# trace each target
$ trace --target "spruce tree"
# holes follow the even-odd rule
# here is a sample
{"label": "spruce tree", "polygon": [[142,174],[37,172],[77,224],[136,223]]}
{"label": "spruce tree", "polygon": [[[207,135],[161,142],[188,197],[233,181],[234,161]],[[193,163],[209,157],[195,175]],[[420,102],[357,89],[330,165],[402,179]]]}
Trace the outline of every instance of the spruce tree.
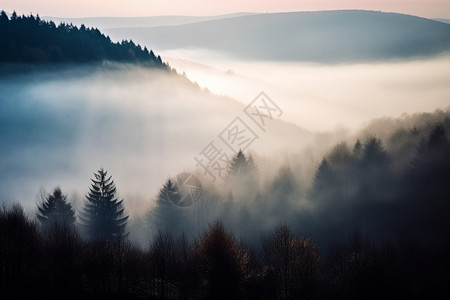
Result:
{"label": "spruce tree", "polygon": [[234,156],[230,165],[229,172],[228,172],[230,176],[237,176],[246,175],[247,167],[247,159],[245,155],[242,151],[243,150],[239,150],[239,152]]}
{"label": "spruce tree", "polygon": [[92,239],[108,240],[115,237],[124,235],[128,217],[124,215],[123,199],[119,200],[115,197],[116,189],[112,176],[107,177],[107,172],[102,168],[96,173],[94,173],[95,179],[91,179],[92,183],[88,194],[86,197],[87,201],[85,204],[84,209],[80,216],[81,225],[88,237]]}
{"label": "spruce tree", "polygon": [[181,199],[181,194],[176,184],[173,183],[172,179],[168,179],[161,189],[158,196],[158,202],[167,202],[165,203],[171,202],[176,205],[178,204],[178,203]]}
{"label": "spruce tree", "polygon": [[318,202],[327,201],[333,199],[337,197],[336,193],[337,193],[338,189],[336,181],[336,175],[330,166],[326,158],[323,158],[321,162],[316,171],[311,192],[311,197],[316,203]]}
{"label": "spruce tree", "polygon": [[179,189],[172,179],[167,179],[167,180],[160,190],[156,200],[156,206],[149,217],[151,218],[150,222],[156,227],[154,229],[162,230],[164,232],[169,232],[175,236],[181,235],[187,228],[187,223],[186,212],[180,208],[178,204],[182,197]]}
{"label": "spruce tree", "polygon": [[358,159],[359,159],[362,153],[363,148],[361,143],[359,139],[358,138],[354,146],[353,151],[354,156]]}
{"label": "spruce tree", "polygon": [[251,156],[247,157],[240,149],[239,151],[232,159],[229,166],[228,171],[227,181],[230,186],[232,192],[234,196],[238,199],[252,199],[256,196],[256,192],[258,188],[258,183],[257,179],[258,175],[258,169]]}
{"label": "spruce tree", "polygon": [[228,170],[228,175],[232,177],[249,176],[253,177],[257,177],[258,173],[258,169],[251,155],[247,158],[245,154],[240,149],[239,151],[233,158],[230,164],[230,166]]}
{"label": "spruce tree", "polygon": [[70,203],[66,201],[68,195],[63,195],[60,187],[56,187],[51,195],[49,193],[41,205],[38,205],[38,210],[37,217],[43,228],[46,229],[53,225],[64,225],[73,226],[75,222],[75,214]]}

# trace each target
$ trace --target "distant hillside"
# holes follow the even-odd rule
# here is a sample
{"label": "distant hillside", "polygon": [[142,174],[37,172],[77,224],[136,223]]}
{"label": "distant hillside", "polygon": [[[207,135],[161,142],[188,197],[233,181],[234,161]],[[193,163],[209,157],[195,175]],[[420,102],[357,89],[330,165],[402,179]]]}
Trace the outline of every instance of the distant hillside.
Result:
{"label": "distant hillside", "polygon": [[123,41],[119,43],[114,43],[97,29],[75,26],[62,23],[57,26],[51,21],[43,21],[37,16],[18,16],[14,13],[9,18],[3,10],[0,15],[0,63],[68,63],[110,61],[147,64],[159,68],[167,68],[160,57],[131,41]]}
{"label": "distant hillside", "polygon": [[160,16],[138,17],[98,17],[76,18],[64,18],[48,16],[41,17],[44,19],[53,21],[57,23],[70,23],[77,26],[81,26],[83,24],[86,26],[97,28],[101,30],[115,28],[125,28],[148,27],[164,26],[181,25],[199,22],[222,19],[238,17],[255,14],[253,13],[236,13],[232,14],[229,14],[213,16]]}
{"label": "distant hillside", "polygon": [[226,54],[246,59],[288,60],[301,61],[334,62],[380,60],[435,55],[450,50],[450,25],[437,21],[406,15],[368,11],[323,11],[317,12],[275,13],[253,15],[174,26],[154,27],[150,28],[116,29],[106,30],[112,39],[122,39],[125,35],[142,44],[150,44],[158,51],[181,48],[201,48],[222,52]]}
{"label": "distant hillside", "polygon": [[441,18],[439,19],[434,19],[434,20],[444,23],[450,24],[450,19],[445,19]]}

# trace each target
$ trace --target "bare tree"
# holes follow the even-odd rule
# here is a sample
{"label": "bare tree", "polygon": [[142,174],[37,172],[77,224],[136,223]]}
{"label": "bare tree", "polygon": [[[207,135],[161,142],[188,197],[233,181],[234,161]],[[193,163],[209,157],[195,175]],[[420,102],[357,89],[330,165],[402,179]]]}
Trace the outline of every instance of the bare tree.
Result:
{"label": "bare tree", "polygon": [[207,295],[198,295],[211,299],[239,299],[243,297],[242,284],[246,273],[246,269],[248,262],[248,253],[238,245],[233,235],[228,232],[220,222],[216,222],[204,233],[200,240],[195,243],[193,251],[194,261],[198,269],[196,269],[200,287]]}
{"label": "bare tree", "polygon": [[151,244],[149,250],[150,267],[152,271],[152,286],[158,286],[158,296],[163,299],[167,298],[169,291],[169,282],[174,278],[175,266],[177,258],[176,247],[176,242],[171,234],[171,233],[159,230],[154,240]]}
{"label": "bare tree", "polygon": [[266,265],[274,270],[278,282],[280,293],[280,297],[287,299],[297,298],[311,292],[318,282],[319,278],[320,266],[318,250],[311,239],[300,237],[295,239],[290,230],[285,224],[276,228],[272,235],[267,239],[263,240],[263,256]]}

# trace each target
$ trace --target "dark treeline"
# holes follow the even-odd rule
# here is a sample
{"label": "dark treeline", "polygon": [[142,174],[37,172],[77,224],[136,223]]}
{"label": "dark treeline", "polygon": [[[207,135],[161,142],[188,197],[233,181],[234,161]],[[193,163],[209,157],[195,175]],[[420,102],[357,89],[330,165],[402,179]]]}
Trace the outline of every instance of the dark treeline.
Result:
{"label": "dark treeline", "polygon": [[381,241],[386,238],[394,238],[401,236],[425,243],[427,247],[448,248],[450,240],[450,220],[448,216],[450,209],[450,118],[446,117],[441,121],[421,127],[399,128],[386,138],[386,149],[380,139],[371,136],[362,144],[358,139],[352,147],[344,143],[336,146],[327,157],[323,159],[316,173],[314,183],[308,195],[315,205],[315,216],[324,217],[321,221],[313,222],[317,230],[328,231],[327,240],[332,241],[331,235],[338,239],[343,237],[339,233],[358,228],[373,240]]}
{"label": "dark treeline", "polygon": [[121,235],[107,240],[98,239],[86,240],[81,238],[76,228],[56,223],[45,230],[40,230],[36,223],[28,219],[19,205],[9,208],[3,206],[0,212],[0,286],[2,294],[17,298],[33,298],[58,299],[85,298],[210,299],[423,299],[447,299],[449,292],[449,269],[448,254],[436,256],[426,245],[411,241],[389,242],[377,245],[364,238],[357,232],[335,246],[326,257],[320,257],[317,246],[310,237],[295,236],[286,225],[278,226],[261,240],[257,247],[251,247],[237,240],[220,222],[213,223],[197,240],[190,241],[183,236],[176,238],[169,232],[159,231],[147,249],[138,248]]}
{"label": "dark treeline", "polygon": [[132,40],[119,43],[114,43],[96,28],[87,28],[83,25],[79,28],[70,24],[61,23],[57,25],[52,21],[41,20],[39,16],[19,16],[14,12],[9,18],[3,10],[0,14],[0,63],[80,63],[109,61],[133,63],[137,62],[159,68],[167,68],[167,65],[162,62],[160,56],[157,56],[146,48],[142,49],[140,45],[136,45]]}

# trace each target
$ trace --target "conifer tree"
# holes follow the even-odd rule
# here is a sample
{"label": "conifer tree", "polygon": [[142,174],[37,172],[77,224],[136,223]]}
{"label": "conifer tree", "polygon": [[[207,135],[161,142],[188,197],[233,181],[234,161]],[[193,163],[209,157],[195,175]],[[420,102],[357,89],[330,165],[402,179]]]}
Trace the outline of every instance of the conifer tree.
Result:
{"label": "conifer tree", "polygon": [[175,236],[181,235],[187,228],[185,211],[179,208],[179,203],[182,197],[181,193],[178,187],[172,179],[168,179],[161,188],[156,200],[156,206],[150,215],[151,220],[149,221],[156,227],[154,228],[165,232],[169,232]]}
{"label": "conifer tree", "polygon": [[247,159],[245,155],[242,151],[243,150],[239,150],[239,152],[234,156],[232,160],[229,168],[229,172],[228,172],[230,176],[238,176],[245,175],[246,171],[247,161]]}
{"label": "conifer tree", "polygon": [[255,162],[254,161],[252,156],[250,155],[247,160],[247,174],[251,175],[255,177],[257,177],[259,172],[258,168]]}
{"label": "conifer tree", "polygon": [[123,199],[119,200],[115,197],[116,189],[112,176],[107,177],[107,172],[102,168],[100,168],[97,173],[94,173],[95,179],[91,179],[92,182],[83,211],[80,216],[81,225],[88,237],[92,239],[108,240],[115,237],[124,235],[128,217],[124,215]]}
{"label": "conifer tree", "polygon": [[336,184],[336,177],[328,162],[326,158],[323,158],[321,162],[316,171],[311,192],[311,196],[316,203],[322,201],[331,199],[337,191]]}
{"label": "conifer tree", "polygon": [[247,176],[251,176],[256,177],[258,172],[258,169],[251,155],[247,158],[245,154],[240,149],[239,151],[233,158],[230,164],[230,166],[228,170],[228,175],[234,177]]}
{"label": "conifer tree", "polygon": [[353,153],[355,157],[359,159],[361,155],[363,148],[362,150],[362,145],[359,139],[356,140],[358,141],[356,141],[353,149]]}
{"label": "conifer tree", "polygon": [[229,166],[228,171],[227,181],[232,192],[236,199],[252,199],[256,196],[256,192],[258,188],[258,169],[251,156],[247,157],[240,149],[239,151],[232,159]]}
{"label": "conifer tree", "polygon": [[169,202],[169,201],[175,204],[175,205],[180,201],[181,197],[180,191],[179,190],[177,186],[173,183],[172,179],[168,179],[164,185],[161,189],[158,196],[158,201],[161,202]]}
{"label": "conifer tree", "polygon": [[44,229],[56,224],[61,225],[66,225],[70,226],[74,225],[76,219],[74,211],[70,203],[66,201],[67,199],[67,195],[63,195],[60,187],[56,187],[51,195],[49,193],[41,205],[38,205],[38,210],[37,217],[41,225]]}

